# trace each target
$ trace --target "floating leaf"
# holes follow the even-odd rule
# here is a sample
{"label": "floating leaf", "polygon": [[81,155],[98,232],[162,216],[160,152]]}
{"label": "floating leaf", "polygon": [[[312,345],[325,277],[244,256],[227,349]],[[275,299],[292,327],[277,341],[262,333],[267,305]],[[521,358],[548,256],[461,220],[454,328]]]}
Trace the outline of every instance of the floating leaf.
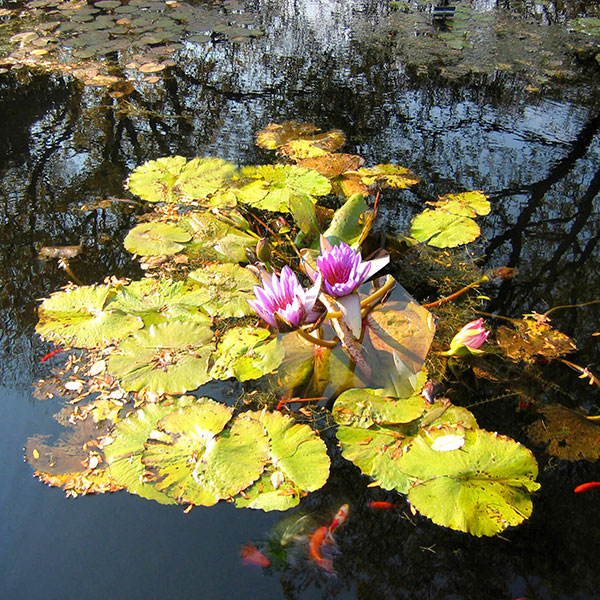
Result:
{"label": "floating leaf", "polygon": [[480,229],[478,225],[473,219],[446,212],[440,209],[436,210],[427,209],[415,217],[411,226],[411,236],[419,242],[425,242],[432,246],[439,248],[451,248],[474,241],[480,234]]}
{"label": "floating leaf", "polygon": [[497,335],[498,344],[502,347],[508,357],[514,360],[522,360],[526,362],[534,362],[536,358],[543,357],[550,359],[558,358],[577,349],[575,343],[566,335],[551,327],[546,318],[542,316],[526,316],[523,320],[514,320],[515,330],[502,326],[498,328]]}
{"label": "floating leaf", "polygon": [[252,181],[237,191],[239,201],[258,208],[278,212],[290,212],[290,198],[295,195],[308,195],[314,203],[314,196],[327,195],[331,190],[331,186],[328,180],[314,170],[288,165],[263,165],[254,167],[244,167],[241,172],[242,176]]}
{"label": "floating leaf", "polygon": [[242,262],[247,261],[247,251],[256,247],[257,238],[247,234],[239,229],[230,225],[207,213],[197,213],[185,220],[193,232],[193,240],[187,244],[184,252],[192,258],[208,262]]}
{"label": "floating leaf", "polygon": [[396,165],[390,164],[381,164],[368,168],[361,168],[356,171],[360,176],[363,183],[368,186],[376,185],[380,187],[389,187],[397,189],[404,189],[419,182],[420,178],[413,173],[410,169]]}
{"label": "floating leaf", "polygon": [[[210,158],[196,158],[188,162],[182,171],[175,185],[179,195],[184,197],[189,200],[201,200],[213,195],[223,187],[236,174],[236,169],[233,164],[219,158]],[[209,202],[213,206],[232,206],[226,201],[224,202],[215,200],[215,202]]]}
{"label": "floating leaf", "polygon": [[551,405],[540,408],[541,418],[527,427],[527,434],[534,444],[545,445],[548,453],[559,458],[572,461],[581,460],[597,461],[600,457],[600,426],[597,421],[590,421],[582,411],[570,409],[560,405]]}
{"label": "floating leaf", "polygon": [[292,121],[281,124],[270,124],[257,134],[257,145],[270,150],[278,149],[279,153],[297,160],[312,157],[322,156],[341,147],[345,141],[344,133],[336,129],[326,133],[318,134],[319,128],[307,123],[300,123]]}
{"label": "floating leaf", "polygon": [[208,299],[208,292],[202,298],[191,294],[183,281],[176,282],[165,278],[158,279],[150,278],[134,281],[120,288],[113,304],[115,308],[142,318],[146,326],[172,320],[192,321],[200,325],[211,325],[211,319],[201,308]]}
{"label": "floating leaf", "polygon": [[491,210],[491,205],[486,195],[481,191],[468,191],[463,193],[449,194],[441,197],[439,201],[430,203],[433,205],[440,208],[448,212],[456,215],[469,217],[484,216],[489,214]]}
{"label": "floating leaf", "polygon": [[132,172],[128,180],[127,185],[129,189],[132,193],[149,202],[173,202],[175,198],[173,193],[173,189],[177,182],[187,163],[186,157],[178,156],[165,157],[149,161],[138,167]]}
{"label": "floating leaf", "polygon": [[273,484],[273,475],[280,472],[272,465],[268,465],[260,478],[248,488],[244,489],[242,493],[235,498],[235,506],[242,508],[260,509],[266,511],[278,510],[283,511],[290,509],[299,504],[301,497],[301,491],[289,478],[284,477],[277,489]]}
{"label": "floating leaf", "polygon": [[222,431],[232,415],[229,408],[204,398],[200,403],[179,410],[168,415],[159,422],[158,427],[150,436],[141,460],[152,475],[155,487],[178,501],[199,505],[211,505],[222,499],[231,497],[260,477],[268,457],[268,441],[261,424],[244,416],[239,416],[228,430]]}
{"label": "floating leaf", "polygon": [[247,326],[245,327],[233,327],[224,334],[218,344],[210,374],[211,378],[224,379],[234,377],[241,381],[259,378],[277,368],[281,363],[284,357],[284,351],[277,339],[266,341],[271,335],[268,329],[257,327]]}
{"label": "floating leaf", "polygon": [[150,222],[138,225],[129,232],[124,241],[124,246],[129,252],[143,256],[167,255],[176,253],[184,248],[184,243],[190,241],[192,237],[189,233],[174,224],[157,222]]}
{"label": "floating leaf", "polygon": [[[197,398],[190,396],[185,396],[175,399],[169,403],[154,404],[149,403],[126,418],[117,423],[111,435],[115,439],[112,443],[104,447],[104,452],[111,476],[131,493],[136,494],[144,498],[157,501],[162,504],[170,504],[175,503],[174,499],[159,491],[151,484],[144,482],[143,477],[145,468],[141,460],[146,441],[161,419],[172,412],[196,402]],[[231,414],[231,409],[223,408],[225,413]]]}
{"label": "floating leaf", "polygon": [[45,339],[54,341],[61,344],[91,349],[101,343],[119,340],[144,326],[141,318],[111,308],[110,301],[116,290],[107,284],[98,286],[85,286],[70,288],[55,293],[43,301],[38,310],[39,321],[36,327],[37,333]]}
{"label": "floating leaf", "polygon": [[417,419],[423,414],[429,405],[423,396],[419,394],[406,398],[395,398],[386,395],[383,389],[354,389],[343,392],[336,401],[332,411],[335,421],[339,424],[367,428],[375,424],[383,425],[392,424],[408,423]]}
{"label": "floating leaf", "polygon": [[298,166],[304,167],[316,170],[322,175],[330,179],[337,177],[348,171],[353,171],[359,168],[365,162],[362,157],[355,155],[340,153],[329,153],[324,155],[310,158],[301,159],[297,161]]}
{"label": "floating leaf", "polygon": [[204,310],[211,315],[223,317],[240,317],[255,314],[246,301],[254,298],[252,288],[259,283],[255,275],[250,271],[236,264],[212,264],[190,272],[189,277],[200,284],[207,292],[207,296],[202,305]]}
{"label": "floating leaf", "polygon": [[340,130],[333,130],[326,133],[314,135],[309,139],[292,140],[278,149],[279,154],[295,160],[324,156],[341,147],[345,142],[345,135]]}
{"label": "floating leaf", "polygon": [[[465,431],[465,444],[461,449],[445,452],[438,452],[431,447],[437,435],[417,437],[398,462],[399,470],[418,480],[411,488],[408,497],[412,505],[420,512],[438,524],[478,536],[489,536],[497,534],[510,526],[517,525],[530,516],[532,510],[531,493],[539,488],[539,484],[535,482],[538,472],[537,464],[531,452],[520,444],[504,436],[478,429]],[[438,436],[448,435],[446,431],[439,431]]]}
{"label": "floating leaf", "polygon": [[268,125],[256,134],[256,143],[258,146],[268,150],[274,150],[287,143],[292,140],[299,139],[312,135],[314,132],[319,131],[319,128],[309,123],[300,123],[296,121],[290,121],[282,124],[276,124],[272,123]]}
{"label": "floating leaf", "polygon": [[213,335],[210,328],[182,321],[173,321],[154,325],[136,333],[120,343],[108,362],[108,372],[118,379],[123,388],[130,391],[146,390],[158,394],[181,394],[194,389],[210,380],[207,370],[209,356],[215,347],[210,341]]}

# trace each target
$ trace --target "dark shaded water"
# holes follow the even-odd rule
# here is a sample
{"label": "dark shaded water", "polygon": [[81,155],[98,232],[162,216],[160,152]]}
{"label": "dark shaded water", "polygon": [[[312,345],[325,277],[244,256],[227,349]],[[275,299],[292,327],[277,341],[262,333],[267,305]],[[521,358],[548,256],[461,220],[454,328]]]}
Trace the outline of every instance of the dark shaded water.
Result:
{"label": "dark shaded water", "polygon": [[[110,274],[131,275],[136,272],[120,242],[139,211],[123,203],[85,213],[79,207],[105,197],[124,197],[122,184],[132,168],[146,160],[170,154],[222,156],[239,164],[259,163],[267,157],[254,146],[254,134],[267,123],[298,119],[344,130],[349,141],[343,150],[363,155],[369,163],[396,162],[412,169],[424,179],[413,191],[386,195],[380,227],[403,232],[424,201],[462,189],[482,189],[491,195],[494,210],[482,222],[484,238],[478,250],[484,266],[517,266],[520,276],[501,285],[489,308],[510,317],[558,305],[583,303],[599,297],[600,103],[597,66],[574,60],[574,52],[560,45],[562,68],[573,75],[539,80],[542,67],[486,68],[474,75],[438,71],[457,57],[449,48],[439,57],[399,54],[402,41],[390,33],[404,17],[378,2],[288,2],[269,0],[245,7],[266,36],[243,43],[224,42],[184,46],[164,80],[151,84],[138,81],[134,93],[122,100],[108,97],[106,88],[84,86],[72,77],[22,67],[0,74],[0,199],[2,386],[0,460],[0,593],[3,598],[214,598],[530,598],[600,598],[598,568],[600,517],[596,492],[575,496],[573,486],[600,477],[596,464],[567,463],[539,454],[542,488],[535,499],[533,519],[500,539],[480,540],[395,515],[373,515],[360,508],[368,496],[354,468],[340,464],[327,487],[309,498],[304,509],[324,513],[347,500],[355,512],[340,540],[339,578],[329,580],[302,563],[284,573],[263,572],[239,565],[238,546],[263,537],[280,516],[235,509],[225,504],[187,514],[122,493],[70,501],[32,479],[30,467],[22,462],[22,447],[30,434],[57,432],[54,402],[32,400],[30,383],[49,372],[38,360],[49,349],[33,334],[37,301],[68,281],[67,273],[36,258],[39,246],[84,243],[84,252],[70,266],[86,284]],[[580,350],[574,361],[600,372],[597,336],[600,311],[594,307],[554,312],[554,325],[577,340]],[[565,368],[550,370],[557,387],[545,389],[541,399],[598,412],[598,388],[588,386]],[[522,12],[541,37],[594,3],[513,2],[507,7]],[[481,426],[527,441],[521,429],[527,421],[512,398],[474,408]],[[490,2],[473,2],[483,14],[492,14]],[[408,8],[426,15],[426,3],[407,3]]]}

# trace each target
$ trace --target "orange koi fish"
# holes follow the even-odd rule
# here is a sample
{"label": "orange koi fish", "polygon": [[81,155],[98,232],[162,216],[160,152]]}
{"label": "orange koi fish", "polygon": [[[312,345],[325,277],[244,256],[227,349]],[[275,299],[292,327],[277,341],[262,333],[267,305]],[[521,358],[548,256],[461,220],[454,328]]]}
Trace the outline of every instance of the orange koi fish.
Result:
{"label": "orange koi fish", "polygon": [[252,544],[247,545],[242,547],[240,551],[240,556],[244,565],[248,565],[257,566],[264,568],[270,565],[270,560],[263,554]]}
{"label": "orange koi fish", "polygon": [[593,482],[588,482],[580,485],[575,488],[574,492],[578,493],[581,492],[586,491],[595,487],[599,487],[600,486],[600,482],[596,481],[591,481]]}
{"label": "orange koi fish", "polygon": [[330,531],[328,526],[322,526],[315,531],[311,536],[309,543],[309,556],[318,566],[332,574],[333,572],[332,560],[322,557],[321,550],[322,546],[329,534]]}
{"label": "orange koi fish", "polygon": [[51,358],[52,357],[61,352],[63,352],[63,348],[58,348],[54,350],[45,355],[45,356],[41,358],[39,362],[45,362]]}
{"label": "orange koi fish", "polygon": [[401,508],[401,505],[388,502],[384,501],[373,501],[368,503],[368,507],[374,510],[384,511],[393,510]]}
{"label": "orange koi fish", "polygon": [[346,521],[349,515],[349,505],[344,503],[338,510],[334,517],[329,527],[329,534],[333,534],[334,531]]}

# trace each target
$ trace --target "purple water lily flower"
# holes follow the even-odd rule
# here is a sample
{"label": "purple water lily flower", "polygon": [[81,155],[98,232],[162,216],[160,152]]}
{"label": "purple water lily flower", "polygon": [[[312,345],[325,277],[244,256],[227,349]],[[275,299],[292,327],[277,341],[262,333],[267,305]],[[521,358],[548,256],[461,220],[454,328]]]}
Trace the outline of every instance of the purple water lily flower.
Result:
{"label": "purple water lily flower", "polygon": [[321,236],[321,254],[316,261],[318,272],[311,270],[307,273],[314,281],[317,276],[322,276],[323,291],[336,298],[345,320],[356,337],[360,336],[362,319],[361,315],[360,298],[356,292],[361,284],[368,278],[388,264],[389,260],[389,255],[368,261],[363,261],[359,251],[355,251],[342,241],[333,247],[325,237]]}
{"label": "purple water lily flower", "polygon": [[313,309],[319,293],[322,279],[318,277],[313,286],[307,290],[301,286],[296,275],[288,266],[284,266],[279,277],[265,273],[261,273],[262,287],[257,285],[253,287],[256,300],[248,300],[247,302],[260,317],[270,325],[282,332],[292,331],[299,328],[303,323],[315,321],[318,315]]}

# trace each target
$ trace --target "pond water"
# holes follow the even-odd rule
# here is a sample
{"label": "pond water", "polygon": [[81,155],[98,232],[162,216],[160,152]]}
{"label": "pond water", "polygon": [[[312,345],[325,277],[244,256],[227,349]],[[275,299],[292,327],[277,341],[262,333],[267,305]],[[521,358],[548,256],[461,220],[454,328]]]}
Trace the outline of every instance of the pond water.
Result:
{"label": "pond water", "polygon": [[[600,98],[598,94],[600,42],[593,27],[577,17],[599,17],[594,1],[458,1],[454,20],[434,22],[429,1],[316,0],[202,3],[121,2],[91,10],[89,19],[74,19],[79,4],[40,1],[0,4],[0,37],[4,48],[0,71],[1,323],[0,477],[0,596],[9,599],[62,598],[67,594],[82,598],[395,598],[600,598],[598,490],[574,495],[578,483],[600,479],[596,462],[560,460],[536,449],[542,487],[535,497],[533,518],[493,539],[482,539],[440,528],[407,512],[374,514],[364,508],[366,500],[392,500],[392,495],[367,489],[357,469],[337,456],[335,474],[323,489],[308,497],[300,508],[324,517],[347,501],[353,513],[340,539],[335,577],[329,577],[301,558],[284,570],[241,565],[239,547],[265,538],[283,515],[235,508],[230,504],[195,508],[189,514],[121,492],[67,500],[61,490],[43,487],[23,460],[23,447],[31,434],[56,434],[62,429],[52,417],[61,407],[59,400],[36,400],[31,385],[60,363],[60,355],[42,364],[38,360],[52,349],[34,333],[37,303],[71,279],[55,262],[38,258],[39,247],[83,244],[81,253],[68,264],[82,282],[89,285],[109,275],[139,276],[139,269],[121,243],[143,208],[123,200],[91,211],[81,208],[107,198],[128,199],[122,184],[135,166],[164,155],[219,156],[240,165],[261,164],[269,155],[254,145],[255,133],[269,123],[298,120],[344,131],[347,141],[342,151],[363,155],[368,164],[397,163],[414,170],[423,180],[411,190],[383,194],[377,229],[404,233],[424,202],[458,190],[485,190],[492,203],[492,214],[480,219],[483,234],[475,250],[483,267],[511,266],[520,274],[485,292],[491,296],[486,310],[517,318],[528,312],[589,302],[598,298],[600,274]],[[572,361],[599,373],[599,304],[554,312],[553,324],[578,342]],[[548,368],[536,400],[599,412],[599,391],[562,365]],[[469,402],[481,426],[510,436],[533,448],[523,430],[532,420],[516,398],[494,399],[482,395]],[[119,8],[124,18],[158,14],[169,21],[153,27],[166,37],[133,44],[153,22],[126,37],[92,33],[117,27],[115,18],[88,30],[65,27],[64,22],[86,24]],[[176,20],[167,13],[185,8],[188,15]],[[32,30],[36,38],[13,37]],[[39,29],[39,22],[61,24]],[[43,41],[45,30],[55,39]]]}

